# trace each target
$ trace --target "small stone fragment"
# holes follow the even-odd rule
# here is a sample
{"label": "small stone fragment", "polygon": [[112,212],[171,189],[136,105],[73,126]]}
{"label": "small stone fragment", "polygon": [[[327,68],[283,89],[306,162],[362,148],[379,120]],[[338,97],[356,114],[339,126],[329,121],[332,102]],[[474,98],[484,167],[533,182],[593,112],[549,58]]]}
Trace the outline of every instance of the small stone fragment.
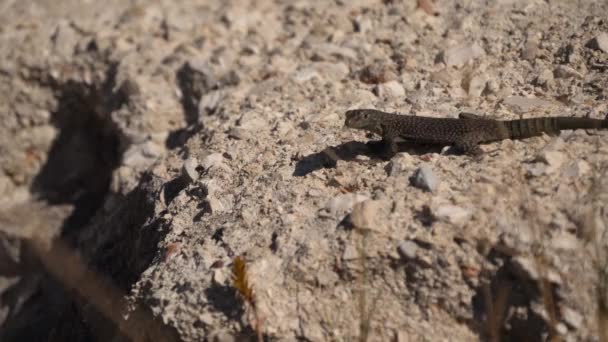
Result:
{"label": "small stone fragment", "polygon": [[339,279],[338,275],[334,272],[330,270],[326,269],[319,271],[316,275],[317,283],[322,286],[331,286],[336,283]]}
{"label": "small stone fragment", "polygon": [[578,238],[572,234],[564,232],[559,233],[551,239],[551,244],[553,248],[560,250],[568,250],[573,251],[580,247]]}
{"label": "small stone fragment", "polygon": [[562,176],[567,177],[579,177],[588,173],[591,169],[590,165],[585,161],[583,160],[578,160],[576,161],[571,163],[562,169]]}
{"label": "small stone fragment", "polygon": [[[537,281],[539,278],[539,274],[536,261],[532,258],[524,255],[515,256],[512,260],[513,271],[517,273],[520,277]],[[554,284],[562,284],[561,276],[552,269],[548,269],[546,272],[546,280]]]}
{"label": "small stone fragment", "polygon": [[536,158],[536,160],[545,164],[548,166],[548,172],[557,170],[565,161],[565,156],[563,152],[551,150],[547,150],[543,149],[539,153]]}
{"label": "small stone fragment", "polygon": [[545,100],[534,98],[528,98],[520,96],[511,96],[504,99],[503,104],[505,105],[515,112],[521,114],[529,112],[531,109],[539,107],[545,107],[551,105],[551,102]]}
{"label": "small stone fragment", "polygon": [[348,75],[349,71],[349,67],[344,63],[340,62],[336,63],[326,62],[319,62],[314,65],[319,74],[325,79],[332,81],[339,81],[343,79]]}
{"label": "small stone fragment", "polygon": [[552,71],[551,70],[547,68],[542,71],[536,79],[535,83],[540,86],[547,86],[551,84],[554,80],[554,76]]}
{"label": "small stone fragment", "polygon": [[416,258],[418,249],[419,249],[418,245],[413,241],[409,240],[408,240],[401,242],[398,246],[398,252],[404,259],[411,260]]}
{"label": "small stone fragment", "polygon": [[538,40],[536,39],[531,39],[527,40],[523,48],[521,53],[521,57],[525,60],[529,61],[533,61],[536,57],[538,53],[539,50],[538,45]]}
{"label": "small stone fragment", "polygon": [[238,340],[233,335],[226,331],[222,330],[222,331],[216,333],[213,337],[213,342],[235,342]]}
{"label": "small stone fragment", "polygon": [[223,269],[214,269],[213,272],[213,279],[212,277],[213,282],[217,285],[224,285],[226,281],[227,278],[226,277],[225,270]]}
{"label": "small stone fragment", "polygon": [[531,177],[538,177],[546,173],[548,168],[546,164],[538,162],[533,163],[525,164],[524,167],[526,170],[526,174]]}
{"label": "small stone fragment", "polygon": [[225,167],[223,154],[219,153],[212,153],[205,157],[200,164],[201,166],[204,170],[208,170],[214,167]]}
{"label": "small stone fragment", "polygon": [[580,79],[584,77],[579,73],[579,72],[572,68],[568,66],[564,65],[558,65],[554,70],[554,74],[556,78],[578,78]]}
{"label": "small stone fragment", "polygon": [[195,158],[191,157],[184,161],[182,169],[184,175],[191,181],[196,181],[199,177],[198,170],[197,172],[196,168],[198,165],[198,160]]}
{"label": "small stone fragment", "polygon": [[374,88],[375,92],[378,97],[388,97],[399,98],[405,96],[405,90],[399,81],[394,80],[384,83],[379,84]]}
{"label": "small stone fragment", "polygon": [[368,65],[362,69],[359,73],[359,77],[362,82],[369,84],[378,84],[396,80],[397,78],[397,74],[394,65],[381,61],[376,61],[372,64]]}
{"label": "small stone fragment", "polygon": [[355,17],[353,21],[355,32],[365,33],[371,30],[373,26],[372,22],[368,16],[359,15]]}
{"label": "small stone fragment", "polygon": [[395,333],[395,338],[393,339],[397,342],[410,342],[410,340],[408,332],[403,330],[400,330]]}
{"label": "small stone fragment", "polygon": [[410,180],[414,186],[426,191],[432,192],[436,191],[437,187],[439,183],[439,179],[428,164],[423,164],[420,168],[416,170],[414,174]]}
{"label": "small stone fragment", "polygon": [[326,205],[325,204],[325,209],[330,215],[335,217],[344,215],[348,211],[357,203],[364,201],[369,197],[358,194],[348,193],[339,195],[328,201]]}
{"label": "small stone fragment", "polygon": [[410,154],[405,153],[397,153],[386,166],[385,170],[389,176],[395,176],[405,172],[412,169],[414,160]]}
{"label": "small stone fragment", "polygon": [[367,200],[365,201],[356,203],[353,207],[350,217],[351,222],[356,228],[372,229],[379,224],[378,215],[380,211],[381,207],[381,202],[374,200]]}
{"label": "small stone fragment", "polygon": [[356,60],[357,54],[352,48],[341,46],[331,43],[319,43],[321,44],[316,44],[311,47],[314,51],[313,59],[318,60],[330,60],[334,57],[341,59]]}
{"label": "small stone fragment", "polygon": [[488,80],[488,76],[484,74],[479,74],[481,75],[475,75],[471,77],[466,88],[467,91],[470,96],[476,97],[480,97],[485,89],[486,88],[486,84]]}
{"label": "small stone fragment", "polygon": [[344,250],[343,255],[342,257],[344,261],[348,261],[357,259],[358,257],[358,252],[356,248],[350,245],[347,245]]}
{"label": "small stone fragment", "polygon": [[440,60],[448,66],[459,66],[463,65],[472,60],[480,57],[486,54],[483,48],[476,43],[471,44],[464,44],[453,47],[444,51],[440,56]]}
{"label": "small stone fragment", "polygon": [[603,32],[598,35],[589,42],[589,47],[594,48],[592,49],[600,50],[604,52],[608,53],[608,33]]}
{"label": "small stone fragment", "polygon": [[221,101],[224,97],[224,90],[215,90],[208,93],[204,94],[201,98],[199,102],[198,109],[199,115],[204,115],[209,113],[213,113],[218,106]]}
{"label": "small stone fragment", "polygon": [[57,26],[51,38],[53,42],[55,52],[63,57],[69,57],[74,54],[75,48],[78,42],[79,34],[72,26],[69,21],[62,20]]}
{"label": "small stone fragment", "polygon": [[562,307],[561,313],[564,321],[568,326],[575,330],[578,330],[581,326],[583,322],[583,317],[581,314],[574,310],[568,307]]}
{"label": "small stone fragment", "polygon": [[470,210],[462,208],[457,206],[451,205],[441,205],[432,213],[437,219],[457,225],[462,225],[469,221],[471,217],[472,213]]}

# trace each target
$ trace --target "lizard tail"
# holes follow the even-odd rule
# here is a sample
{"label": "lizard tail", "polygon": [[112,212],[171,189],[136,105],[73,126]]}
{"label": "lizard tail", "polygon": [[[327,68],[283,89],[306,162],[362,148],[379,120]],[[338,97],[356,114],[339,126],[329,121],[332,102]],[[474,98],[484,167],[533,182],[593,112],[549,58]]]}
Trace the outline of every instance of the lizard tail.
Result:
{"label": "lizard tail", "polygon": [[558,135],[560,131],[564,130],[585,129],[608,129],[608,115],[604,120],[588,118],[566,117],[546,117],[525,119],[506,121],[505,124],[509,132],[512,139],[525,138],[543,135],[541,134]]}

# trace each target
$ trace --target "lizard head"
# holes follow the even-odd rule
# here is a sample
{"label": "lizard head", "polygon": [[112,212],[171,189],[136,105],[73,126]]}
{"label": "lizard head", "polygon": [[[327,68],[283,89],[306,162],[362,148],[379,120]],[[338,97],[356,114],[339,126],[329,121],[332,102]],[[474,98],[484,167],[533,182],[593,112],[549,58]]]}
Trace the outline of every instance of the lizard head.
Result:
{"label": "lizard head", "polygon": [[381,129],[380,124],[380,116],[381,116],[379,111],[371,109],[356,109],[354,110],[348,110],[346,113],[346,117],[344,125],[350,128],[367,130],[371,131],[375,133],[381,134],[380,129]]}

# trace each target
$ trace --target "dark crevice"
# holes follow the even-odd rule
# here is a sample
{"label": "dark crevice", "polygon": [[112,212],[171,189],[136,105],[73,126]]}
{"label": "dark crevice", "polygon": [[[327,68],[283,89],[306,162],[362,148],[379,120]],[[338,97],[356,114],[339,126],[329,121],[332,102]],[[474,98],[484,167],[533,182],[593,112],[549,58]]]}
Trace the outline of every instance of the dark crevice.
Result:
{"label": "dark crevice", "polygon": [[[500,254],[504,264],[493,274],[489,275],[489,283],[480,285],[476,290],[476,294],[472,297],[473,319],[470,325],[479,333],[480,337],[490,340],[495,336],[500,336],[501,340],[510,341],[541,341],[551,330],[547,321],[534,309],[535,305],[543,306],[542,294],[538,280],[531,279],[520,271],[511,257]],[[558,298],[555,286],[551,285],[549,292],[553,300]]]}
{"label": "dark crevice", "polygon": [[107,74],[107,80],[99,86],[70,82],[56,86],[58,107],[52,115],[52,122],[58,128],[59,132],[50,149],[46,163],[32,182],[31,193],[53,205],[64,204],[74,204],[74,212],[63,225],[64,236],[86,224],[102,204],[109,190],[112,174],[119,165],[126,143],[119,129],[111,119],[110,113],[119,108],[126,102],[126,96],[121,92],[113,93],[116,66],[111,66]]}
{"label": "dark crevice", "polygon": [[[115,80],[117,66],[113,63],[106,72],[104,81],[90,84],[71,81],[59,84],[48,83],[55,93],[57,106],[51,117],[58,133],[50,148],[46,162],[33,180],[30,190],[34,197],[53,205],[71,204],[74,208],[72,214],[62,223],[61,238],[87,260],[88,267],[102,278],[109,280],[113,287],[126,294],[132,285],[152,261],[156,253],[158,243],[164,234],[159,228],[157,222],[146,223],[147,218],[151,216],[154,208],[153,199],[146,197],[149,188],[137,188],[125,197],[110,193],[110,188],[113,172],[120,165],[123,153],[128,146],[128,142],[111,118],[111,113],[127,104],[128,96],[124,87],[117,87]],[[37,283],[33,285],[34,292],[26,297],[15,293],[15,298],[26,298],[25,302],[17,304],[22,307],[3,323],[0,330],[0,341],[102,341],[118,334],[114,321],[123,317],[106,317],[100,313],[73,289],[64,287],[61,280],[49,275],[39,263],[29,268],[20,265],[21,282],[15,288],[23,288],[24,282],[33,278]],[[111,223],[91,221],[110,195],[117,201]],[[4,303],[10,305],[10,301],[4,301],[11,295],[10,291],[2,297]]]}

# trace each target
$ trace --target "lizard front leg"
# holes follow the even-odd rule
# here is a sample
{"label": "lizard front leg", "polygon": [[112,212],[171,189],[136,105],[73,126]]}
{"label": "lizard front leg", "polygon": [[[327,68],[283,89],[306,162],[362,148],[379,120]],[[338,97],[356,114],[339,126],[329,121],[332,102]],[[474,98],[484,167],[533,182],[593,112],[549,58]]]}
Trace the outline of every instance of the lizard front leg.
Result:
{"label": "lizard front leg", "polygon": [[384,155],[389,159],[391,159],[395,154],[399,152],[398,147],[397,140],[396,142],[397,137],[390,134],[384,134],[382,138],[383,144],[384,142],[385,148]]}

